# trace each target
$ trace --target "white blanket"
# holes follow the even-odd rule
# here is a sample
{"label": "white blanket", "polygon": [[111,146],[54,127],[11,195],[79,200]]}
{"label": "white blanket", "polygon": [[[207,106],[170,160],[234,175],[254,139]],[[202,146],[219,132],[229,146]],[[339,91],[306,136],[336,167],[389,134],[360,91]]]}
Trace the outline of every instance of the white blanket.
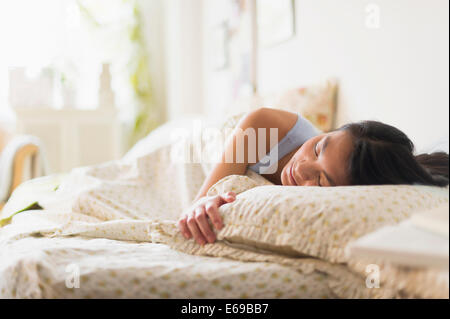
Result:
{"label": "white blanket", "polygon": [[[75,170],[63,179],[56,191],[47,183],[49,190],[39,192],[39,197],[25,185],[18,189],[0,216],[7,225],[0,229],[0,297],[29,298],[148,298],[337,298],[363,298],[398,297],[394,288],[366,289],[364,276],[353,272],[341,264],[332,264],[315,258],[295,258],[221,241],[201,247],[192,240],[185,240],[177,230],[175,221],[182,211],[190,205],[212,164],[173,163],[170,159],[173,144],[155,139],[151,151],[138,157]],[[45,209],[27,211],[15,214],[26,197],[30,203],[36,200]],[[261,182],[261,176],[251,173],[252,178]],[[235,125],[236,119],[223,127]],[[187,142],[194,152],[193,143]]]}

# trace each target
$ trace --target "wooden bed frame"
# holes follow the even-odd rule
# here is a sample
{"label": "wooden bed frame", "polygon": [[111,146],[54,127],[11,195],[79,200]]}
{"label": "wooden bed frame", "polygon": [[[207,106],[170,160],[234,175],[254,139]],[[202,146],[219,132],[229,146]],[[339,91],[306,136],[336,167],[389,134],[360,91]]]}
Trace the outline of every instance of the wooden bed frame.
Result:
{"label": "wooden bed frame", "polygon": [[[33,144],[26,144],[19,150],[17,152],[14,159],[13,168],[13,173],[9,196],[23,181],[23,174],[25,166],[25,162],[27,158],[30,158],[34,156],[38,153],[38,147]],[[6,203],[0,202],[0,211]]]}

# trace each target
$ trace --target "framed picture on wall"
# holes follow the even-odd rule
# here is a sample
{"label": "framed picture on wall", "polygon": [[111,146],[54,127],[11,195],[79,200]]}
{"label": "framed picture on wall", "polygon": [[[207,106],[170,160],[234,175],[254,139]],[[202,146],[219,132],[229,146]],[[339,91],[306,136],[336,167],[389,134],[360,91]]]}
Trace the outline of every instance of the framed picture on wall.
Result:
{"label": "framed picture on wall", "polygon": [[259,47],[271,47],[289,40],[295,36],[296,23],[295,14],[295,0],[256,0],[258,35]]}

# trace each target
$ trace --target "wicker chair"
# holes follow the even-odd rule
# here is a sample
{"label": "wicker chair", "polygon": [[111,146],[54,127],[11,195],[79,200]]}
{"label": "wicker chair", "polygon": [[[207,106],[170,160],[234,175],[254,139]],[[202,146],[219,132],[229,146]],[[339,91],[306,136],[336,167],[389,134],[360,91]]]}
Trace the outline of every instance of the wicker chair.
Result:
{"label": "wicker chair", "polygon": [[[41,151],[41,143],[36,137],[24,135],[12,138],[0,152],[0,211],[14,190],[23,182],[27,179],[37,177],[43,174],[45,170],[43,169],[38,172],[36,170],[36,161],[38,156],[42,156]],[[27,177],[25,173],[27,170],[30,172]]]}

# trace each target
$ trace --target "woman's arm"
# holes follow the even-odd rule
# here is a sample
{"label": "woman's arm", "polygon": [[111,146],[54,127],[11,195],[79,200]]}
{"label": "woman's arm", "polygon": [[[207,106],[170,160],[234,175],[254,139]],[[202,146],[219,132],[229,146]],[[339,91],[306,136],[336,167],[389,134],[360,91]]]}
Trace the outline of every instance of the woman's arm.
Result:
{"label": "woman's arm", "polygon": [[[195,201],[205,196],[210,187],[223,178],[230,175],[244,175],[248,166],[257,162],[270,150],[270,128],[278,128],[277,141],[278,143],[295,124],[297,120],[297,114],[290,112],[276,109],[266,108],[260,108],[249,113],[241,119],[226,144],[224,152],[220,163],[216,164],[213,169],[205,180],[197,195]],[[256,137],[256,145],[249,145],[249,139],[245,132],[248,128],[254,129]],[[265,139],[265,150],[264,154],[259,154],[257,146],[261,137]],[[249,161],[249,151],[256,152],[256,161]],[[259,136],[258,133],[260,128],[265,129],[266,133],[263,137]],[[240,159],[244,161],[240,163],[237,160],[238,152],[242,152],[242,149],[244,153]],[[243,148],[239,141],[244,141]],[[225,160],[232,158],[232,162]]]}
{"label": "woman's arm", "polygon": [[[263,156],[270,151],[270,128],[277,128],[277,142],[279,142],[296,123],[298,115],[294,113],[281,110],[266,108],[260,108],[250,112],[244,117],[240,121],[227,142],[220,163],[216,164],[212,171],[205,180],[198,193],[193,204],[188,210],[183,213],[178,222],[179,229],[186,238],[194,237],[199,244],[211,243],[215,241],[215,236],[209,224],[208,219],[210,220],[216,229],[221,229],[223,225],[218,209],[222,205],[234,201],[235,197],[234,193],[221,194],[216,196],[206,197],[205,196],[209,188],[222,178],[231,175],[241,175],[245,174],[248,165],[255,163]],[[260,153],[257,147],[260,138],[265,138],[265,152]],[[246,129],[254,129],[256,140],[249,139],[246,133]],[[265,136],[258,136],[259,129],[265,129],[266,133]],[[255,158],[249,158],[249,150],[255,152]]]}

